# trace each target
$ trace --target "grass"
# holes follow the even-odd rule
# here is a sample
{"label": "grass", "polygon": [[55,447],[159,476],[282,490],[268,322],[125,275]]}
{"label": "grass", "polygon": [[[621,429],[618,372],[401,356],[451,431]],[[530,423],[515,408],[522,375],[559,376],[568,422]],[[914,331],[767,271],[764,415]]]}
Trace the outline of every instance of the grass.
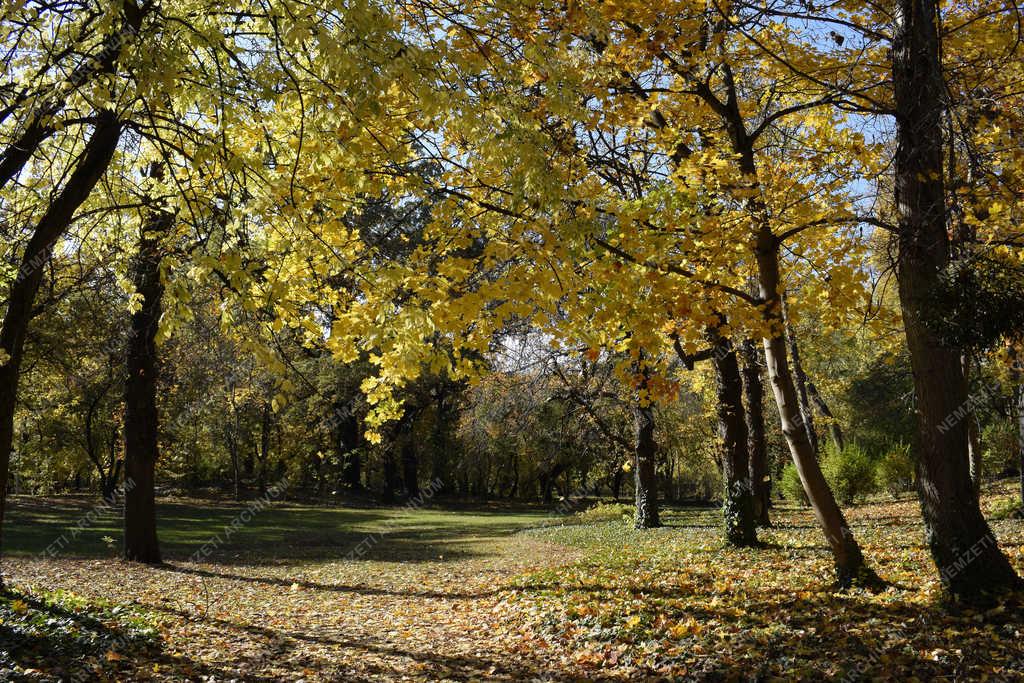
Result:
{"label": "grass", "polygon": [[[893,585],[881,594],[831,589],[831,559],[810,512],[786,506],[773,510],[774,528],[761,531],[762,548],[739,550],[723,546],[720,511],[708,507],[664,511],[664,529],[636,532],[620,513],[579,515],[562,526],[540,508],[491,506],[462,509],[327,508],[277,503],[258,513],[200,563],[188,559],[243,512],[245,505],[178,499],[160,503],[160,529],[167,565],[153,569],[117,561],[118,520],[111,513],[77,535],[55,559],[40,557],[55,536],[68,535],[93,504],[92,500],[14,498],[9,519],[5,565],[16,591],[0,603],[0,635],[19,634],[0,662],[27,680],[69,680],[68,672],[85,672],[89,680],[389,681],[394,680],[1024,680],[1024,612],[1013,602],[980,612],[942,605],[915,500],[879,500],[849,509],[848,518],[872,565]],[[1024,569],[1024,530],[1018,518],[992,522],[1003,548],[1020,571]],[[986,495],[985,509],[999,508],[1007,493]]]}
{"label": "grass", "polygon": [[[481,552],[480,540],[545,522],[546,512],[525,506],[480,506],[461,511],[431,508],[409,509],[400,507],[360,509],[275,503],[253,513],[251,521],[231,530],[232,522],[246,511],[249,503],[220,502],[174,499],[158,503],[159,537],[165,559],[184,561],[212,541],[217,548],[211,557],[222,563],[240,562],[246,564],[328,560],[345,558],[363,543],[359,558],[411,561],[441,557],[455,559]],[[51,547],[63,557],[108,558],[119,555],[121,532],[120,513],[96,498],[82,497],[39,498],[11,496],[4,531],[4,553],[13,557],[41,556]],[[386,533],[388,543],[364,544],[365,539]]]}
{"label": "grass", "polygon": [[0,651],[0,670],[28,672],[25,676],[44,672],[70,680],[88,680],[94,674],[128,656],[145,660],[152,659],[160,650],[158,625],[153,616],[145,612],[99,599],[90,601],[67,591],[31,593],[13,591],[0,595],[0,641],[5,645]]}

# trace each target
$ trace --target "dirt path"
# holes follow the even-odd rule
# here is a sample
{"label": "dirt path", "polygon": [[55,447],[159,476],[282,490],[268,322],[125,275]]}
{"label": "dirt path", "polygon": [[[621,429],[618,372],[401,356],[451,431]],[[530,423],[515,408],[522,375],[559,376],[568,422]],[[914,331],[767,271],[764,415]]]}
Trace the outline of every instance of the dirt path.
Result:
{"label": "dirt path", "polygon": [[6,565],[16,586],[60,590],[119,603],[133,603],[160,618],[164,650],[151,660],[132,666],[131,679],[228,681],[232,680],[381,681],[414,680],[553,680],[557,679],[515,632],[503,608],[510,581],[522,571],[569,560],[566,551],[517,534],[478,539],[475,553],[444,559],[397,562],[346,560],[323,563],[268,565],[172,562],[162,568],[135,567],[115,560],[60,560],[14,559]]}

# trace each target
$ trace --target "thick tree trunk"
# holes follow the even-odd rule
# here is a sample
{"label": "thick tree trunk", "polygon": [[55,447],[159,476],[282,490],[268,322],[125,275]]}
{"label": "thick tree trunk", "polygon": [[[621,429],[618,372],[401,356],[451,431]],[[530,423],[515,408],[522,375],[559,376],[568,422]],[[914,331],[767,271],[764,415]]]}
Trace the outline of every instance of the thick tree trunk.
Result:
{"label": "thick tree trunk", "polygon": [[746,416],[750,474],[753,492],[754,517],[757,524],[763,527],[771,526],[769,514],[770,502],[770,485],[768,469],[768,457],[763,410],[763,387],[760,364],[753,340],[745,339],[740,347],[743,360],[742,374],[746,407]]}
{"label": "thick tree trunk", "polygon": [[810,399],[821,415],[826,419],[834,446],[840,451],[844,450],[845,446],[845,442],[842,430],[828,405],[818,391],[814,383],[808,380],[807,388]]}
{"label": "thick tree trunk", "polygon": [[[97,114],[97,123],[82,156],[76,165],[67,183],[40,220],[27,247],[19,270],[8,294],[7,307],[0,333],[0,355],[7,359],[0,367],[0,531],[3,524],[11,454],[14,436],[14,417],[25,341],[35,299],[43,278],[43,267],[56,243],[68,228],[77,210],[89,195],[107,168],[120,138],[121,124],[113,112],[104,111]],[[0,573],[0,587],[4,581]]]}
{"label": "thick tree trunk", "polygon": [[163,285],[161,281],[162,237],[173,221],[173,215],[158,210],[143,227],[133,274],[135,290],[142,298],[141,307],[131,317],[131,335],[128,348],[124,427],[126,490],[124,512],[124,556],[126,560],[154,564],[161,562],[156,523],[155,496],[155,468],[158,456],[159,417],[157,407],[158,365],[156,339],[162,308]]}
{"label": "thick tree trunk", "polygon": [[895,204],[899,215],[898,238],[899,247],[898,268],[899,292],[916,393],[920,450],[917,466],[918,492],[929,545],[945,589],[968,601],[1021,585],[1019,578],[1001,551],[982,513],[970,479],[967,426],[962,419],[950,425],[947,419],[968,402],[968,394],[958,350],[944,347],[924,320],[940,275],[950,259],[943,179],[941,115],[945,88],[939,54],[938,9],[934,0],[898,0],[892,60],[897,130],[895,162]]}
{"label": "thick tree trunk", "polygon": [[723,508],[726,542],[736,546],[752,546],[757,544],[753,489],[749,467],[748,433],[743,402],[743,386],[736,354],[730,341],[709,329],[708,338],[713,348],[712,361],[716,376],[717,410],[718,426],[725,487]]}
{"label": "thick tree trunk", "polygon": [[652,405],[643,406],[637,401],[634,406],[635,438],[634,464],[635,478],[635,528],[641,529],[661,527],[657,494],[656,468],[657,446],[654,433],[655,426]]}
{"label": "thick tree trunk", "polygon": [[361,480],[362,474],[362,461],[358,450],[351,450],[345,454],[344,458],[343,475],[343,483],[349,488],[353,490],[360,490],[363,488]]}

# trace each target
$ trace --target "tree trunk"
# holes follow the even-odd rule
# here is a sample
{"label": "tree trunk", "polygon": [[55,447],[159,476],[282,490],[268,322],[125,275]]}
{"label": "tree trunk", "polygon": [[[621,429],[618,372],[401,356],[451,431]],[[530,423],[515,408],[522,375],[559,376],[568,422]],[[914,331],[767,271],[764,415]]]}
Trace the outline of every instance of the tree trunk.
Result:
{"label": "tree trunk", "polygon": [[432,475],[434,482],[439,483],[442,491],[449,489],[451,465],[451,442],[447,429],[453,418],[452,412],[455,406],[454,398],[449,397],[448,386],[442,383],[437,389],[434,417],[432,428],[432,448],[433,452]]}
{"label": "tree trunk", "polygon": [[1020,492],[1020,500],[1022,508],[1022,512],[1024,512],[1024,385],[1019,385],[1017,389],[1016,414],[1017,428],[1017,441],[1018,461]]}
{"label": "tree trunk", "polygon": [[155,467],[158,457],[159,418],[157,407],[157,391],[158,371],[156,340],[162,309],[163,284],[161,280],[162,238],[173,222],[173,214],[157,210],[143,226],[134,266],[133,280],[135,289],[142,299],[140,308],[131,317],[131,335],[128,346],[124,425],[126,490],[124,516],[124,556],[127,560],[153,564],[161,563],[156,524],[155,497]]}
{"label": "tree trunk", "polygon": [[104,500],[110,499],[116,486],[116,478],[113,471],[113,462],[111,462],[109,473],[103,463],[103,457],[100,452],[101,445],[97,441],[95,433],[94,424],[98,407],[109,391],[114,381],[110,380],[102,387],[89,403],[84,420],[84,434],[87,456],[97,470],[100,482],[101,495]]}
{"label": "tree trunk", "polygon": [[258,455],[258,445],[253,443],[253,450],[246,448],[246,456],[242,459],[241,478],[243,480],[249,479],[250,481],[254,475],[256,459]]}
{"label": "tree trunk", "polygon": [[420,495],[420,491],[418,477],[418,460],[412,434],[402,447],[401,454],[404,486],[407,498],[413,498]]}
{"label": "tree trunk", "polygon": [[832,440],[835,447],[840,451],[844,450],[845,446],[845,442],[842,430],[831,410],[818,391],[814,383],[808,380],[807,388],[810,399],[821,415],[826,418]]}
{"label": "tree trunk", "polygon": [[654,433],[655,428],[653,410],[650,404],[643,406],[638,400],[634,406],[635,438],[635,461],[634,465],[635,477],[635,528],[640,529],[656,528],[661,526],[658,506],[656,472],[657,445]]}
{"label": "tree trunk", "polygon": [[[800,403],[788,361],[785,337],[786,327],[782,306],[785,292],[780,273],[780,241],[773,233],[768,209],[756,193],[748,201],[747,207],[755,223],[753,236],[756,261],[758,294],[763,303],[764,318],[770,329],[763,341],[768,374],[780,418],[781,427],[793,460],[816,517],[824,532],[834,558],[838,584],[843,587],[855,582],[877,587],[881,580],[867,567],[859,547],[823,475],[800,413]],[[758,173],[753,142],[745,127],[731,70],[725,65],[723,72],[728,93],[727,102],[720,103],[722,119],[728,130],[733,150],[737,155],[739,169],[756,189]]]}
{"label": "tree trunk", "polygon": [[109,501],[115,498],[122,465],[121,461],[117,461],[112,467],[110,473],[104,476],[101,483],[101,497],[105,500]]}
{"label": "tree trunk", "polygon": [[[968,439],[968,457],[970,481],[976,496],[980,495],[981,486],[982,468],[980,444],[977,415],[969,399],[965,405],[967,409],[964,419],[967,425]],[[971,374],[971,363],[967,353],[961,355],[961,362],[968,394],[970,394]]]}
{"label": "tree trunk", "polygon": [[512,477],[511,490],[508,497],[511,499],[518,497],[519,487],[519,463],[518,458],[514,453],[511,455],[512,469]]}
{"label": "tree trunk", "polygon": [[973,411],[966,417],[968,434],[968,450],[969,472],[972,488],[976,496],[980,496],[983,473],[983,468],[981,447],[978,428],[977,415]]}
{"label": "tree trunk", "polygon": [[338,446],[343,461],[342,470],[342,484],[349,489],[356,490],[361,490],[362,460],[358,449],[360,438],[359,422],[356,415],[349,413],[344,416],[339,425]]}
{"label": "tree trunk", "polygon": [[553,479],[548,473],[542,473],[539,479],[539,481],[541,492],[541,501],[546,505],[553,502],[552,485]]}
{"label": "tree trunk", "polygon": [[319,499],[323,497],[325,487],[326,483],[325,478],[325,464],[326,458],[321,450],[315,454],[315,468],[313,473],[314,477],[314,496]]}
{"label": "tree trunk", "polygon": [[[56,243],[66,231],[79,207],[89,195],[107,168],[120,138],[121,124],[113,112],[103,111],[98,114],[95,128],[67,183],[39,221],[24,254],[21,265],[8,294],[7,307],[0,333],[0,350],[7,361],[0,366],[0,531],[3,524],[11,454],[14,436],[14,417],[25,341],[35,299],[43,278],[43,266]],[[4,585],[0,573],[0,588]]]}
{"label": "tree trunk", "polygon": [[386,503],[390,503],[394,502],[396,485],[395,467],[392,455],[389,453],[385,455],[383,466],[384,489],[382,495],[382,501]]}
{"label": "tree trunk", "polygon": [[756,348],[752,339],[745,339],[740,347],[743,360],[742,370],[744,393],[746,401],[746,416],[748,437],[749,465],[753,494],[754,517],[757,524],[763,527],[771,527],[769,514],[770,500],[770,485],[768,469],[768,458],[763,409],[763,388],[760,365]]}
{"label": "tree trunk", "polygon": [[934,0],[897,0],[892,61],[896,115],[895,204],[899,215],[898,238],[898,279],[901,306],[916,391],[920,454],[917,464],[918,492],[929,545],[944,587],[954,595],[969,600],[1019,586],[1021,581],[1001,551],[982,513],[970,480],[967,425],[961,419],[950,425],[947,418],[967,403],[968,394],[958,350],[945,347],[924,321],[941,273],[950,260],[943,178],[941,115],[944,104],[944,84],[939,53],[938,10]]}
{"label": "tree trunk", "polygon": [[273,424],[273,415],[272,408],[270,403],[265,403],[262,410],[259,450],[259,465],[257,475],[257,483],[259,492],[261,496],[267,492],[266,483],[266,474],[269,461],[270,446]]}
{"label": "tree trunk", "polygon": [[802,364],[795,332],[790,323],[785,298],[782,299],[783,316],[786,326],[786,336],[799,404],[799,413],[809,441],[815,454],[820,454],[820,448],[815,427],[812,409],[808,396],[807,386],[808,382]]}
{"label": "tree trunk", "polygon": [[725,487],[723,508],[726,542],[736,546],[752,546],[757,544],[753,489],[750,477],[747,424],[742,400],[743,386],[736,354],[729,340],[720,336],[715,330],[709,330],[708,338],[713,347],[712,362],[715,370],[716,382],[718,428]]}
{"label": "tree trunk", "polygon": [[612,478],[611,491],[613,499],[618,500],[620,496],[622,483],[624,478],[624,471],[621,466],[616,467],[616,468]]}
{"label": "tree trunk", "polygon": [[241,496],[240,483],[241,475],[239,463],[238,445],[233,426],[227,425],[225,437],[232,469],[233,496],[236,501],[239,501]]}
{"label": "tree trunk", "polygon": [[789,368],[784,335],[785,326],[780,305],[781,281],[779,271],[778,241],[766,225],[762,225],[758,237],[757,254],[760,294],[766,303],[765,316],[775,332],[763,340],[768,374],[779,413],[782,430],[798,473],[816,518],[824,532],[834,558],[837,580],[840,587],[857,583],[872,586],[879,584],[878,576],[867,566],[852,532],[825,479],[801,418],[797,393]]}
{"label": "tree trunk", "polygon": [[108,500],[112,499],[116,492],[117,486],[120,479],[123,466],[123,461],[117,458],[117,448],[119,441],[119,431],[116,426],[112,430],[108,445],[108,464],[105,475],[101,467],[102,496],[104,500]]}

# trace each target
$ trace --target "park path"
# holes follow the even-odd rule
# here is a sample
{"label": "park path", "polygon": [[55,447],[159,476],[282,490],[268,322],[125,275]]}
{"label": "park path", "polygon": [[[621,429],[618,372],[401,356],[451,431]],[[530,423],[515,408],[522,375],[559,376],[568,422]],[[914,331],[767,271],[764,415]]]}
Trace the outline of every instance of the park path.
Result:
{"label": "park path", "polygon": [[81,595],[134,604],[160,616],[164,646],[159,656],[135,666],[131,680],[271,681],[566,680],[556,673],[558,653],[544,652],[517,630],[506,601],[514,597],[517,575],[572,559],[566,550],[521,534],[480,537],[450,557],[419,557],[402,561],[337,560],[296,564],[169,563],[161,568],[134,566],[114,560],[62,559],[56,562],[25,558],[12,560],[8,567],[16,584],[53,590],[64,589]]}

